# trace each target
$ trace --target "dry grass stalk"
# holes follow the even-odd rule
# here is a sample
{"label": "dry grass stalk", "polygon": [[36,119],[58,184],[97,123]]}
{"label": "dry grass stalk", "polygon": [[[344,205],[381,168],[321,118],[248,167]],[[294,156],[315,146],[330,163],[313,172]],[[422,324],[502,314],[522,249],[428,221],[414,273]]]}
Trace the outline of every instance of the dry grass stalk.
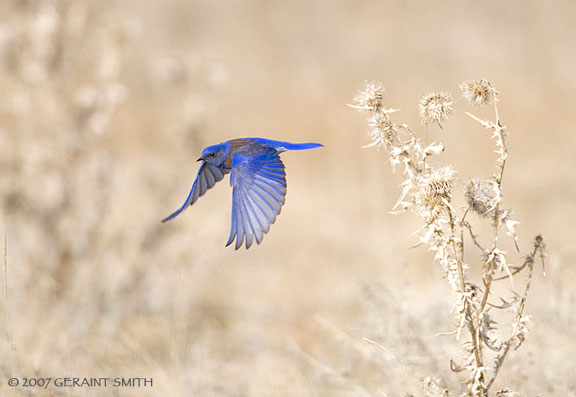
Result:
{"label": "dry grass stalk", "polygon": [[[529,317],[523,314],[532,278],[535,259],[538,254],[543,262],[545,244],[539,234],[532,244],[532,249],[520,267],[508,263],[509,253],[500,248],[499,235],[503,227],[518,251],[516,227],[518,223],[511,218],[511,210],[501,208],[503,178],[508,155],[506,139],[507,132],[499,117],[497,92],[486,79],[465,82],[460,85],[464,98],[473,105],[494,105],[494,120],[484,120],[470,113],[465,113],[490,131],[495,142],[497,157],[497,170],[490,180],[469,179],[465,184],[463,194],[467,207],[461,216],[452,204],[457,171],[450,165],[438,164],[431,167],[429,158],[443,151],[445,146],[440,143],[425,144],[404,124],[396,124],[390,116],[396,109],[386,108],[383,102],[384,86],[378,82],[369,82],[365,90],[356,95],[352,107],[368,113],[369,126],[368,135],[372,142],[366,146],[386,147],[393,170],[398,166],[403,168],[404,180],[400,197],[393,209],[397,212],[410,210],[423,219],[423,225],[418,231],[420,241],[435,253],[434,259],[443,266],[446,278],[454,292],[457,321],[454,333],[459,341],[464,333],[468,334],[463,344],[464,354],[459,363],[449,360],[452,371],[466,373],[466,394],[472,396],[487,396],[510,351],[519,347],[524,341],[528,332]],[[452,97],[446,92],[426,94],[420,102],[420,116],[428,131],[428,124],[436,123],[440,128],[453,111]],[[512,298],[501,298],[501,305],[490,302],[495,281],[508,280],[514,287],[513,278],[526,268],[528,272],[522,293],[513,292]],[[479,215],[478,221],[489,220],[493,226],[490,245],[483,245],[476,236],[473,225],[467,218],[471,212]],[[477,265],[482,269],[481,283],[471,281],[469,268],[473,265],[465,261],[465,253],[471,242],[471,248],[480,251],[482,261]],[[507,313],[507,323],[513,330],[508,338],[498,339],[495,333],[500,326],[491,314],[496,310]],[[514,395],[510,389],[501,389],[497,395]]]}
{"label": "dry grass stalk", "polygon": [[[155,61],[162,56],[151,51],[143,56],[142,81],[135,82],[129,60],[133,54],[138,22],[123,13],[117,1],[40,1],[4,2],[1,6],[4,18],[0,22],[0,74],[3,84],[0,100],[0,147],[3,153],[0,163],[0,209],[11,244],[11,256],[18,265],[10,267],[10,285],[7,285],[8,263],[4,262],[4,300],[7,323],[0,326],[5,336],[1,347],[0,373],[32,376],[61,375],[77,371],[88,375],[97,361],[112,369],[139,366],[141,361],[124,359],[134,355],[120,336],[134,324],[136,344],[143,350],[148,342],[146,335],[157,330],[157,321],[146,322],[156,314],[147,303],[154,300],[153,307],[172,307],[173,293],[153,294],[151,288],[165,289],[155,270],[155,263],[166,263],[170,245],[163,243],[175,237],[150,225],[158,225],[158,208],[152,206],[155,192],[169,190],[157,188],[166,180],[155,168],[144,169],[138,157],[124,154],[141,150],[133,142],[155,141],[154,136],[173,136],[176,141],[194,137],[205,110],[189,100],[212,89],[212,67],[193,68],[192,59],[182,62],[181,81],[154,79]],[[183,107],[172,110],[169,124],[158,117],[149,119],[150,129],[162,132],[130,138],[130,131],[140,130],[142,117],[165,102],[167,96]],[[0,387],[1,396],[15,391],[4,382]],[[129,179],[137,167],[141,177],[138,183]],[[191,319],[179,314],[177,324],[188,324]],[[172,273],[162,268],[164,280],[171,280]],[[195,145],[179,145],[185,150],[197,150]],[[164,128],[176,131],[167,135]],[[148,85],[155,81],[154,91]]]}

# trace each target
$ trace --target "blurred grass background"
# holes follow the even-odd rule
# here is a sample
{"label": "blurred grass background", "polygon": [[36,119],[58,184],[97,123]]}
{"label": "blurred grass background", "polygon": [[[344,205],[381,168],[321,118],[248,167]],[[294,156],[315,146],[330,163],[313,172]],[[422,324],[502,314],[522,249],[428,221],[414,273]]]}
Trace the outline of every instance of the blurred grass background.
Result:
{"label": "blurred grass background", "polygon": [[[508,127],[510,156],[504,181],[504,205],[514,207],[523,250],[539,231],[549,241],[547,277],[538,274],[527,306],[534,323],[527,343],[511,358],[497,383],[528,395],[576,395],[576,361],[565,353],[576,344],[574,245],[576,85],[576,7],[572,1],[412,1],[126,1],[7,0],[0,3],[0,224],[7,239],[7,279],[0,320],[0,395],[19,395],[22,390],[10,389],[5,382],[10,376],[153,377],[153,389],[54,389],[23,392],[69,395],[213,395],[304,396],[421,394],[420,380],[433,375],[457,391],[461,378],[449,371],[449,358],[458,356],[459,348],[452,338],[433,335],[452,329],[451,297],[429,253],[413,247],[418,223],[413,216],[388,214],[398,197],[400,177],[392,175],[384,152],[365,148],[365,118],[346,105],[368,79],[382,80],[387,88],[385,103],[403,110],[395,117],[418,129],[417,101],[427,91],[448,90],[456,99],[456,112],[442,131],[431,129],[431,139],[445,141],[444,161],[455,164],[462,177],[488,177],[493,173],[495,156],[488,134],[464,116],[467,106],[459,96],[458,83],[469,78],[487,78],[501,93],[500,115]],[[224,247],[229,227],[231,192],[226,179],[176,221],[162,225],[159,221],[182,203],[196,174],[198,153],[207,145],[242,136],[324,143],[325,149],[284,154],[289,186],[286,206],[261,246],[235,252]]]}

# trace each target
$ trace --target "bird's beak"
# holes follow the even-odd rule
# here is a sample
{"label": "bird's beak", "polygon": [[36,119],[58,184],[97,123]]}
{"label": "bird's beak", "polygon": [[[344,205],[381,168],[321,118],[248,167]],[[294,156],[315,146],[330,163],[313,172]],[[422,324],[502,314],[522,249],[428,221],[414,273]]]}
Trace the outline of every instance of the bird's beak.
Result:
{"label": "bird's beak", "polygon": [[198,161],[202,161],[205,159],[201,157],[196,160]]}

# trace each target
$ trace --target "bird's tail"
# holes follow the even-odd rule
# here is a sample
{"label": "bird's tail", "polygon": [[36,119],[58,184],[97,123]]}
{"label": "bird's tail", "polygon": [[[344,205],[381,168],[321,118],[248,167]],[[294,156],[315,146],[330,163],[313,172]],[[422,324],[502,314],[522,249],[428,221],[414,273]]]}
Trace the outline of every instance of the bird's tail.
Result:
{"label": "bird's tail", "polygon": [[286,142],[282,144],[282,148],[285,150],[304,150],[318,148],[323,146],[322,144],[314,143],[292,143]]}

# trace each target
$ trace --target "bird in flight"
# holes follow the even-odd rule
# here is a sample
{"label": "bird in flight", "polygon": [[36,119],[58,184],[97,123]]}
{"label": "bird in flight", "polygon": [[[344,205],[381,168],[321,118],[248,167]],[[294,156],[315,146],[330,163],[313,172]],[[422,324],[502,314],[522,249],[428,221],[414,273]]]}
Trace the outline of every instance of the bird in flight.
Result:
{"label": "bird in flight", "polygon": [[264,234],[268,232],[271,224],[274,223],[284,204],[287,186],[284,165],[279,156],[281,152],[292,150],[302,150],[318,148],[324,146],[317,143],[293,143],[260,138],[239,138],[206,147],[202,152],[198,161],[203,161],[185,203],[176,211],[161,222],[166,222],[175,218],[189,206],[193,204],[228,173],[230,173],[230,183],[233,188],[232,201],[232,218],[230,234],[226,246],[230,245],[236,238],[235,249],[240,249],[245,239],[246,249],[250,248],[254,240],[260,245]]}

